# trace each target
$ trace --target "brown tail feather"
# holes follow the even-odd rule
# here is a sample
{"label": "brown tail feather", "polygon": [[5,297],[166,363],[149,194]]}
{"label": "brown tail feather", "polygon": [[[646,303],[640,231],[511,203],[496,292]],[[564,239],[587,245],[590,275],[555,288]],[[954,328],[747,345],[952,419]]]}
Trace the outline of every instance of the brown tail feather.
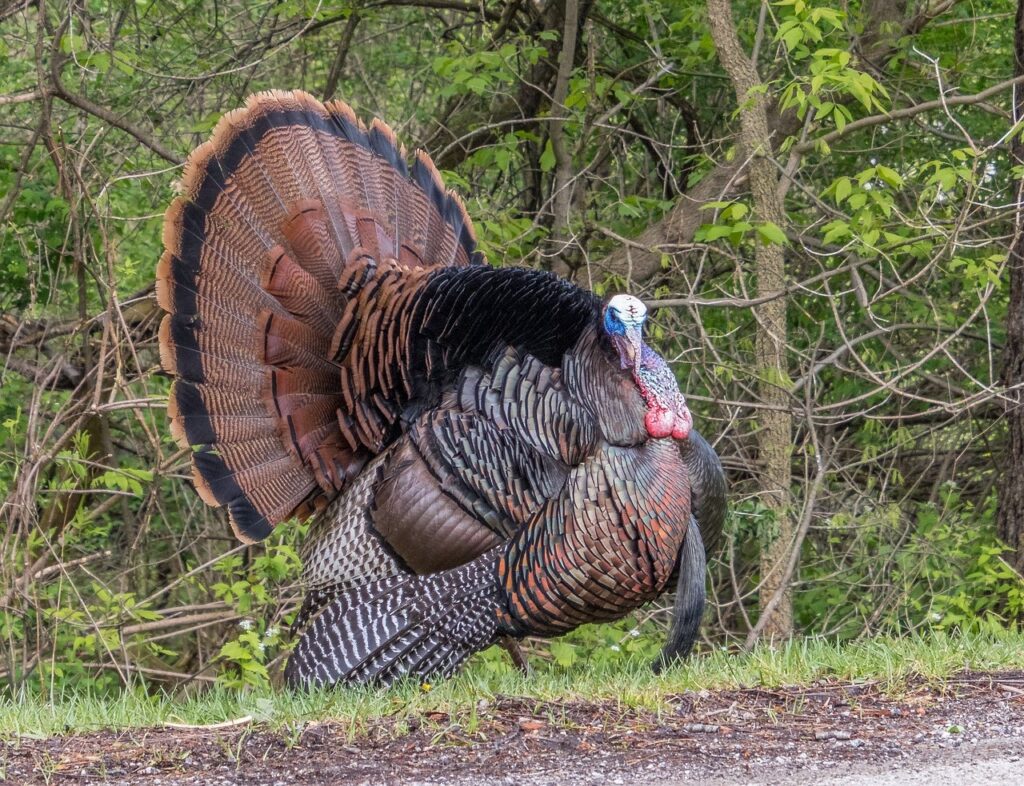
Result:
{"label": "brown tail feather", "polygon": [[298,265],[309,273],[326,291],[335,291],[344,263],[338,238],[334,234],[330,225],[328,216],[322,205],[308,200],[300,203],[285,222],[282,228],[282,233],[295,254],[295,259]]}

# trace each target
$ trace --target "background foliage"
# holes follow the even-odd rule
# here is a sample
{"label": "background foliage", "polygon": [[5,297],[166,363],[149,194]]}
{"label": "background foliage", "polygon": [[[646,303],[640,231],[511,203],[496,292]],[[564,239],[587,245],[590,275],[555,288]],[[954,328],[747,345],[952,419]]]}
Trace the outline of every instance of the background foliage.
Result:
{"label": "background foliage", "polygon": [[[408,145],[427,148],[466,201],[491,262],[550,267],[601,293],[628,289],[653,303],[653,339],[671,361],[704,433],[722,454],[733,489],[727,540],[713,567],[713,608],[705,634],[714,646],[750,643],[757,633],[763,545],[783,532],[782,570],[800,635],[833,637],[1008,625],[1024,616],[1024,584],[994,532],[995,490],[1005,447],[1000,372],[1008,296],[1005,252],[1014,231],[1017,171],[1011,164],[1014,8],[1007,1],[732,2],[738,40],[757,69],[769,116],[770,149],[750,151],[740,136],[743,109],[713,41],[703,0],[483,0],[85,2],[9,3],[0,13],[0,495],[0,675],[7,690],[170,682],[261,683],[274,671],[286,644],[303,526],[281,527],[267,547],[243,548],[188,487],[188,457],[170,439],[163,410],[168,381],[158,372],[151,279],[161,249],[160,220],[187,152],[206,138],[219,116],[256,90],[290,86],[350,102],[361,116],[386,118]],[[557,667],[654,651],[661,614],[655,609],[617,626],[590,628],[534,649]],[[758,373],[757,250],[773,245],[784,248],[786,340],[782,370]],[[758,440],[766,409],[764,385],[781,391],[793,425],[784,457],[792,477],[781,513],[769,503]],[[751,200],[746,172],[755,155],[774,162],[784,221],[766,221]]]}

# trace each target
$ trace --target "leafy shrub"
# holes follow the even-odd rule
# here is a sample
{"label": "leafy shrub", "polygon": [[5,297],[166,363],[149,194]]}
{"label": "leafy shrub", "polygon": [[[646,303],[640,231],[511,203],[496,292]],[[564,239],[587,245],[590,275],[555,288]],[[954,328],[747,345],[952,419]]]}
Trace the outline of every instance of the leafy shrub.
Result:
{"label": "leafy shrub", "polygon": [[807,545],[795,607],[798,621],[808,633],[838,634],[842,638],[860,635],[867,625],[870,630],[899,634],[924,628],[973,630],[992,625],[1006,625],[1024,617],[1024,582],[1001,557],[1009,550],[995,536],[995,495],[990,495],[979,508],[963,497],[954,483],[945,483],[936,502],[916,503],[910,516],[896,503],[871,507],[857,514],[837,513],[831,517],[820,536],[811,539]]}

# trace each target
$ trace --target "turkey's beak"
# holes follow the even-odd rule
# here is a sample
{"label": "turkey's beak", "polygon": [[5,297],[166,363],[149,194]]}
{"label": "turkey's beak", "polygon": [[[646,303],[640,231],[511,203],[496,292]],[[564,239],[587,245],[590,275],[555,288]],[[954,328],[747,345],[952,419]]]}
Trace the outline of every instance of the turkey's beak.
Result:
{"label": "turkey's beak", "polygon": [[642,323],[638,325],[627,325],[625,332],[622,336],[616,336],[615,341],[619,354],[622,369],[633,368],[638,368],[641,360],[642,350]]}

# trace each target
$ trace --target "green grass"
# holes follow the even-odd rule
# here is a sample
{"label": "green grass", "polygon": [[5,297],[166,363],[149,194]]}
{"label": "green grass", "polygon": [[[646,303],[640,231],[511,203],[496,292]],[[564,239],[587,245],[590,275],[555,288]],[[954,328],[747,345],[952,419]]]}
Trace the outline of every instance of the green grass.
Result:
{"label": "green grass", "polygon": [[167,723],[212,724],[248,716],[275,729],[288,729],[304,722],[330,719],[347,723],[355,736],[376,718],[393,717],[401,730],[401,720],[437,710],[460,718],[474,716],[479,700],[513,696],[540,702],[590,701],[610,703],[623,709],[642,708],[658,711],[670,696],[689,690],[804,684],[820,679],[877,681],[888,692],[899,692],[911,676],[940,681],[962,670],[1024,669],[1024,631],[1007,631],[962,635],[932,634],[925,638],[875,639],[843,644],[806,640],[796,641],[777,649],[759,647],[750,653],[706,652],[658,677],[652,674],[646,661],[633,660],[589,666],[584,660],[566,670],[544,662],[528,678],[494,667],[495,658],[477,662],[455,678],[429,687],[407,684],[389,690],[345,689],[303,695],[269,690],[240,691],[216,688],[191,696],[148,695],[141,691],[127,691],[111,698],[84,693],[55,696],[53,702],[31,696],[0,700],[0,738],[20,735],[47,736],[109,728],[153,727]]}

